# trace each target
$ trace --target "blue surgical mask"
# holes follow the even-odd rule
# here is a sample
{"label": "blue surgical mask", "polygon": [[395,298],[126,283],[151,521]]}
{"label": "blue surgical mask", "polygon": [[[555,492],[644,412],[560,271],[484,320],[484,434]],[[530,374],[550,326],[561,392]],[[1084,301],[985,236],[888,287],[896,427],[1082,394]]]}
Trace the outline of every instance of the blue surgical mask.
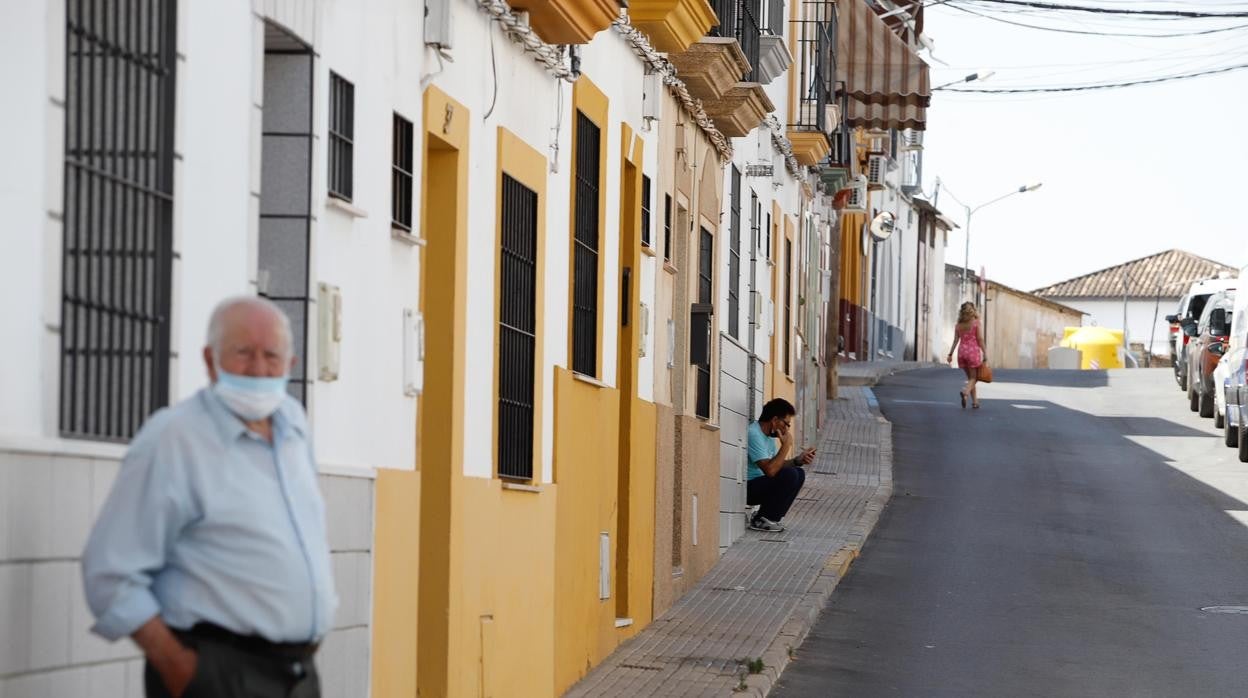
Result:
{"label": "blue surgical mask", "polygon": [[267,418],[275,412],[287,395],[286,388],[289,376],[271,377],[260,377],[244,376],[227,372],[217,366],[217,381],[212,388],[215,393],[235,415],[247,421],[254,421]]}

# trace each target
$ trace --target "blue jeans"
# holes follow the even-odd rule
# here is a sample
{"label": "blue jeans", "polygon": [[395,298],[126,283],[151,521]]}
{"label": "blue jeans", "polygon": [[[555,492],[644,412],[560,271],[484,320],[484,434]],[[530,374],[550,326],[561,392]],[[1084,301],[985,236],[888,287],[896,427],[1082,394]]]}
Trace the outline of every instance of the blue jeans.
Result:
{"label": "blue jeans", "polygon": [[747,505],[761,505],[758,515],[778,523],[787,513],[803,485],[807,474],[803,468],[785,464],[774,476],[769,477],[765,475],[747,480]]}

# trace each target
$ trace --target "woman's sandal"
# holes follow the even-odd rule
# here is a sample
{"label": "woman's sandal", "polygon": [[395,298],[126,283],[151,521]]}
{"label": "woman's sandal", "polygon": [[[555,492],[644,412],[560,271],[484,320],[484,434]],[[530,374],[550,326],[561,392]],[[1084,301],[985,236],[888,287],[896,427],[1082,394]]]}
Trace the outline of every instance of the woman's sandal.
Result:
{"label": "woman's sandal", "polygon": [[972,408],[975,409],[979,409],[981,404],[977,401],[976,401],[972,403]]}
{"label": "woman's sandal", "polygon": [[959,392],[962,410],[966,408],[966,401],[967,395],[963,392]]}

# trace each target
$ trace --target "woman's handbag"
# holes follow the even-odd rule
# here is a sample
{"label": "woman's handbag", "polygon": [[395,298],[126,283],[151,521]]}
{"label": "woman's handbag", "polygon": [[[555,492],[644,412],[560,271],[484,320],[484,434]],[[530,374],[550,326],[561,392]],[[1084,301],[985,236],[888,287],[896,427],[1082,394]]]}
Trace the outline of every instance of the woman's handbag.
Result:
{"label": "woman's handbag", "polygon": [[990,383],[993,381],[993,374],[991,366],[985,362],[982,362],[977,369],[977,382]]}

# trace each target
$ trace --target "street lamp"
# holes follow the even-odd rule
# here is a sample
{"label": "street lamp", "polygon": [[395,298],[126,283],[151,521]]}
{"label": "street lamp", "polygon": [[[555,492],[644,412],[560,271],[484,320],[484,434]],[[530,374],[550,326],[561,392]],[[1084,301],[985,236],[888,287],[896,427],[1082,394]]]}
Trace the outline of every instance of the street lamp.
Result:
{"label": "street lamp", "polygon": [[[965,209],[966,223],[965,234],[966,238],[964,267],[960,287],[960,295],[965,298],[969,267],[969,244],[971,224],[971,220],[973,213],[985,207],[1017,194],[1034,191],[1041,187],[1043,183],[1037,183],[1021,186],[1014,190],[974,207],[968,206],[945,187],[946,192]],[[937,187],[944,186],[937,178]]]}

